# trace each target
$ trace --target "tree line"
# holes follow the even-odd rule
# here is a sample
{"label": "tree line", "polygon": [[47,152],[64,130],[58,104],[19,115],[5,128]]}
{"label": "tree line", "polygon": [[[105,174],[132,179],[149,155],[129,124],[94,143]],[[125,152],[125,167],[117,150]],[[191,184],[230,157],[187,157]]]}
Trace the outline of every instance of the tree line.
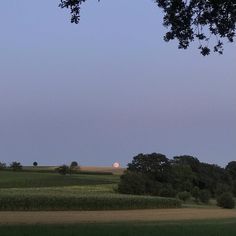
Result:
{"label": "tree line", "polygon": [[210,164],[201,162],[195,157],[186,155],[173,157],[172,159],[168,159],[165,155],[158,153],[154,153],[150,154],[139,154],[133,158],[132,162],[128,164],[128,168],[121,177],[120,183],[118,187],[118,192],[129,194],[143,194],[166,197],[175,197],[177,196],[184,201],[192,196],[196,200],[207,204],[211,197],[218,198],[227,193],[227,197],[234,195],[236,198],[236,161],[229,162],[225,168],[219,166],[215,164]]}
{"label": "tree line", "polygon": [[[55,172],[57,172],[62,175],[71,174],[79,171],[80,169],[80,167],[77,161],[72,161],[70,165],[71,166],[65,165],[66,164],[60,166],[56,168],[55,167]],[[7,164],[3,162],[0,162],[0,170],[6,170],[19,171],[23,170],[23,167],[21,163],[16,161],[13,161],[8,167]],[[33,167],[37,167],[38,166],[38,162],[34,161],[33,163]]]}

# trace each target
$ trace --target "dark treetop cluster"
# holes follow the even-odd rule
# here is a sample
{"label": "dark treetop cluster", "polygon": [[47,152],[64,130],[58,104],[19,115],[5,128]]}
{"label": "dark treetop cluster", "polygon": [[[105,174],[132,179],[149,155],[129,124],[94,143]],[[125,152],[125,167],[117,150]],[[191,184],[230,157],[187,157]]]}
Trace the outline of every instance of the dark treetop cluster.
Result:
{"label": "dark treetop cluster", "polygon": [[210,197],[217,197],[226,192],[236,195],[236,161],[231,162],[224,168],[221,167],[214,164],[210,164],[201,162],[195,157],[185,155],[183,156],[176,156],[169,160],[165,155],[156,153],[150,154],[140,154],[134,157],[131,163],[128,164],[127,170],[121,177],[121,181],[118,189],[121,193],[132,194],[141,194],[154,195],[166,197],[174,197],[178,195],[184,198],[192,195],[196,200],[200,200],[202,202],[207,202]]}
{"label": "dark treetop cluster", "polygon": [[[179,43],[179,48],[183,49],[187,49],[193,40],[198,40],[199,44],[199,48],[201,51],[202,55],[209,55],[211,51],[210,40],[213,37],[214,42],[212,47],[214,52],[223,53],[223,44],[224,38],[230,42],[233,42],[235,37],[236,19],[236,0],[153,0],[164,12],[163,25],[168,28],[168,32],[165,34],[164,39],[166,41],[177,39]],[[65,8],[69,8],[71,12],[71,22],[78,24],[80,19],[80,10],[81,4],[87,0],[62,0],[58,7]]]}

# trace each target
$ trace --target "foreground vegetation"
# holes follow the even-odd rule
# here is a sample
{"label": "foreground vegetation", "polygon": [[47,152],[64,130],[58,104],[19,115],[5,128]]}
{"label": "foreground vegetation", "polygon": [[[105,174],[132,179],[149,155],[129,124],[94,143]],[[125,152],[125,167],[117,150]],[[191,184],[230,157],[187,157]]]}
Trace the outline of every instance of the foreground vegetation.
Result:
{"label": "foreground vegetation", "polygon": [[139,196],[122,194],[116,193],[117,184],[119,181],[119,176],[115,175],[87,175],[83,174],[59,175],[56,173],[43,173],[4,171],[0,171],[0,210],[90,210],[135,209],[164,208],[175,208],[181,206],[181,202],[177,199],[146,196]]}
{"label": "foreground vegetation", "polygon": [[86,187],[82,190],[74,188],[70,188],[60,189],[50,188],[48,189],[42,189],[38,191],[35,189],[31,189],[32,193],[25,191],[27,189],[22,189],[22,191],[15,191],[15,189],[12,191],[1,191],[0,198],[0,210],[106,210],[137,209],[171,208],[181,207],[180,201],[176,199],[156,197],[146,196],[125,195],[113,193],[105,192],[94,192],[92,191],[88,193]]}
{"label": "foreground vegetation", "polygon": [[236,219],[227,219],[229,220],[213,221],[201,221],[177,222],[155,223],[125,223],[103,224],[93,224],[71,225],[66,225],[62,226],[54,225],[40,226],[42,225],[28,226],[0,226],[1,235],[8,236],[32,236],[30,235],[39,236],[48,236],[54,235],[61,236],[68,235],[73,236],[77,235],[90,236],[121,236],[131,235],[140,236],[150,236],[155,235],[168,236],[172,235],[179,236],[197,236],[201,235],[216,236],[236,236]]}
{"label": "foreground vegetation", "polygon": [[164,154],[151,153],[153,154],[140,154],[134,157],[131,163],[128,164],[127,170],[121,177],[121,181],[117,190],[121,193],[130,194],[138,194],[142,195],[144,194],[165,197],[177,197],[182,200],[185,201],[193,197],[196,202],[201,202],[207,204],[211,198],[216,198],[218,206],[225,208],[234,208],[235,204],[233,197],[234,195],[236,198],[236,161],[229,162],[225,169],[214,164],[210,164],[201,162],[196,158],[191,156],[177,156],[172,159],[168,159]]}
{"label": "foreground vegetation", "polygon": [[154,154],[140,154],[133,158],[132,162],[128,164],[128,169],[124,172],[120,172],[121,176],[112,172],[96,172],[96,168],[91,172],[83,172],[76,162],[72,162],[70,166],[64,165],[57,167],[39,167],[35,161],[32,167],[24,167],[18,162],[13,162],[9,167],[0,162],[0,210],[104,210],[139,209],[172,208],[181,207],[181,203],[199,206],[217,205],[224,208],[234,208],[235,204],[235,200],[232,195],[235,194],[236,172],[236,162],[230,162],[225,169],[218,166],[205,163],[201,163],[198,159],[190,156],[184,156],[174,157],[172,161],[161,154],[152,153]]}

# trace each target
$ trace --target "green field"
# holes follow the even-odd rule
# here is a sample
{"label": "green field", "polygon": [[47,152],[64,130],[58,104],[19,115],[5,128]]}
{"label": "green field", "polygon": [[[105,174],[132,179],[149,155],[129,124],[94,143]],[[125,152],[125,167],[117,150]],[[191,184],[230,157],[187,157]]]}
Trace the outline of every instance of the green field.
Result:
{"label": "green field", "polygon": [[68,175],[64,176],[57,173],[52,173],[30,172],[26,172],[22,171],[18,172],[8,171],[0,171],[0,188],[19,188],[42,187],[69,186],[80,185],[78,186],[85,185],[110,184],[119,183],[119,176],[115,175],[105,175],[97,174],[99,175],[89,174],[80,174]]}
{"label": "green field", "polygon": [[115,190],[119,181],[119,175],[96,175],[93,173],[92,175],[78,174],[62,176],[57,173],[18,172],[8,171],[0,171],[0,210],[100,210],[123,209],[173,208],[180,207],[181,203],[176,199],[172,199],[156,197],[118,194]]}
{"label": "green field", "polygon": [[[175,208],[181,206],[180,200],[156,197],[119,194],[116,191],[119,180],[119,175],[105,175],[93,173],[91,174],[75,174],[63,176],[56,173],[39,169],[39,171],[22,171],[18,172],[8,171],[0,171],[0,210],[16,211],[23,210],[31,211],[60,210],[110,210],[133,209]],[[223,220],[205,221],[162,222],[137,222],[105,223],[70,225],[4,225],[0,226],[0,235],[7,236],[32,236],[67,235],[71,236],[76,235],[91,236],[95,235],[108,236],[130,235],[141,236],[150,235],[173,236],[196,236],[200,235],[215,236],[236,236],[236,219],[221,219]],[[209,207],[209,205],[197,205],[190,201],[183,207]],[[211,201],[211,207],[215,207],[215,201]]]}
{"label": "green field", "polygon": [[87,236],[132,236],[152,236],[156,235],[165,236],[197,236],[201,235],[212,236],[236,236],[236,219],[226,219],[228,220],[214,221],[201,221],[183,222],[179,222],[171,223],[173,222],[161,223],[132,223],[96,224],[89,224],[60,226],[54,225],[42,226],[38,225],[32,226],[0,226],[1,235],[8,236],[32,236],[30,235],[39,236],[52,236],[50,235],[65,236],[63,235],[72,236],[80,235]]}

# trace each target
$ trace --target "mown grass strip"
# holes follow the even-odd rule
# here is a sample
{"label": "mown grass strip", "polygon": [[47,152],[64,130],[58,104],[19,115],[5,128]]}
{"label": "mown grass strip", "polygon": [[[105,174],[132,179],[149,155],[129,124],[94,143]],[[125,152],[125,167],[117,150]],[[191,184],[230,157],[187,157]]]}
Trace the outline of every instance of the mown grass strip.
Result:
{"label": "mown grass strip", "polygon": [[53,235],[62,236],[66,235],[75,236],[79,235],[88,236],[128,236],[132,235],[139,236],[154,236],[158,235],[165,236],[172,236],[170,235],[179,236],[197,236],[201,235],[214,236],[236,236],[236,219],[229,219],[231,220],[210,221],[198,222],[194,221],[190,222],[160,223],[131,223],[102,224],[92,224],[70,225],[51,225],[15,226],[0,226],[1,235],[8,236],[32,236],[30,235],[39,236],[49,236]]}

